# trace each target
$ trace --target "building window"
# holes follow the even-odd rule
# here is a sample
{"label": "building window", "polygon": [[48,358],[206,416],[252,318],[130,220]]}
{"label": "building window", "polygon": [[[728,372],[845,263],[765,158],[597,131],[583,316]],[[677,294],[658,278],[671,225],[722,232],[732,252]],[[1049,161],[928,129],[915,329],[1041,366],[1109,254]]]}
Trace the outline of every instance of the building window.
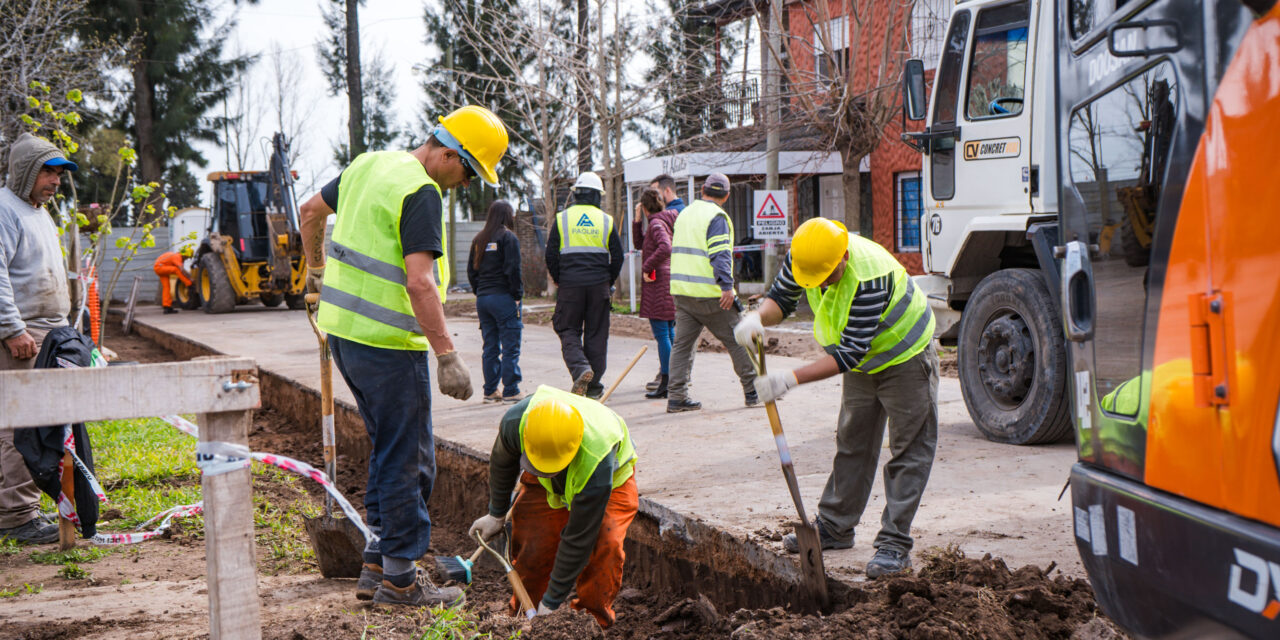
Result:
{"label": "building window", "polygon": [[955,0],[916,0],[912,10],[911,23],[911,57],[921,59],[926,69],[935,69],[940,61],[947,23]]}
{"label": "building window", "polygon": [[922,211],[921,179],[919,171],[895,173],[895,215],[897,230],[897,251],[902,252],[921,252],[920,222]]}
{"label": "building window", "polygon": [[837,77],[845,77],[848,67],[848,35],[849,24],[846,16],[839,16],[816,26],[814,33],[815,71],[820,83],[829,84]]}

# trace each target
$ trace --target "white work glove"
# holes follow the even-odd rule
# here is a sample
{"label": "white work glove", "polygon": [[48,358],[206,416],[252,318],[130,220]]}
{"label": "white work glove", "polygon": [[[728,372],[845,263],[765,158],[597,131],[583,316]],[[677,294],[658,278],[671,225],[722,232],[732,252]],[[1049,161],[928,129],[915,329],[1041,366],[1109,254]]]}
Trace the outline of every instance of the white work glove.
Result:
{"label": "white work glove", "polygon": [[318,266],[308,266],[304,291],[307,293],[320,293],[322,286],[323,277],[325,266],[322,265]]}
{"label": "white work glove", "polygon": [[446,395],[459,400],[468,400],[472,394],[472,387],[468,369],[456,350],[437,356],[438,365],[437,374],[439,390]]}
{"label": "white work glove", "polygon": [[769,373],[763,376],[757,376],[754,382],[754,387],[761,402],[766,403],[775,402],[785,394],[791,388],[797,386],[798,382],[794,372],[790,370],[786,370]]}
{"label": "white work glove", "polygon": [[755,350],[755,345],[754,340],[757,335],[763,338],[764,329],[760,315],[757,311],[750,311],[743,316],[734,329],[734,337],[736,342],[743,347],[749,350]]}
{"label": "white work glove", "polygon": [[484,540],[489,540],[498,534],[503,529],[503,520],[492,515],[486,514],[473,522],[468,532],[469,537],[475,538],[477,534]]}
{"label": "white work glove", "polygon": [[548,607],[545,603],[540,601],[535,614],[537,616],[545,615],[553,613],[555,610]]}

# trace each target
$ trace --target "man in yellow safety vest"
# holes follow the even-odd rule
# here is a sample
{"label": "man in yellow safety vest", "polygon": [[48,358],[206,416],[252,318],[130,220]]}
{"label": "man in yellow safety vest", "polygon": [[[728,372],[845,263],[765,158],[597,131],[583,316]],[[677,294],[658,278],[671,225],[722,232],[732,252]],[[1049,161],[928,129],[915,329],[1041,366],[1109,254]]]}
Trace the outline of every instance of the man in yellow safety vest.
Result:
{"label": "man in yellow safety vest", "polygon": [[[869,496],[887,420],[891,457],[884,467],[886,504],[866,576],[873,578],[910,569],[911,525],[931,469],[937,438],[937,412],[938,360],[933,346],[934,318],[924,295],[908,276],[904,267],[878,243],[847,232],[841,223],[815,217],[798,227],[791,249],[767,297],[756,311],[748,312],[735,329],[735,339],[742,345],[753,345],[765,325],[775,325],[795,309],[802,292],[814,314],[813,335],[829,354],[796,370],[775,370],[755,381],[761,402],[773,402],[794,386],[843,374],[842,404],[837,424],[837,453],[820,502],[816,522],[823,549],[849,548]],[[798,551],[794,535],[788,535],[782,540],[787,551]]]}
{"label": "man in yellow safety vest", "polygon": [[599,208],[605,188],[601,178],[593,172],[583,172],[574,184],[574,204],[555,216],[545,250],[545,259],[549,274],[558,287],[552,323],[561,342],[562,356],[573,381],[573,393],[599,399],[604,390],[602,382],[607,363],[607,344],[609,336],[612,286],[620,274],[624,255],[616,226],[612,217]]}
{"label": "man in yellow safety vest", "polygon": [[[449,268],[441,190],[467,185],[475,176],[496,187],[495,167],[506,151],[509,135],[498,117],[483,107],[466,106],[443,117],[422,145],[413,150],[360,153],[336,178],[300,207],[303,245],[308,264],[307,291],[321,293],[316,322],[325,332],[337,367],[356,399],[372,443],[365,501],[368,523],[380,536],[367,545],[356,597],[386,604],[451,605],[464,600],[460,588],[436,588],[414,562],[426,553],[431,539],[427,505],[436,476],[427,349],[436,349],[438,386],[445,395],[464,400],[471,395],[470,373],[452,344],[442,305]],[[328,255],[333,259],[326,269],[324,239],[327,216],[337,213]]]}

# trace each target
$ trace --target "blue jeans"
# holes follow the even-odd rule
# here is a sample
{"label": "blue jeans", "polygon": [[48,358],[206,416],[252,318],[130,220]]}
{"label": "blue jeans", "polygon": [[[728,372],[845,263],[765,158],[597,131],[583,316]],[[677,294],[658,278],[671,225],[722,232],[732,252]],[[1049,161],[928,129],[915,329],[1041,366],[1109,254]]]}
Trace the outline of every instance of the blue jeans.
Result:
{"label": "blue jeans", "polygon": [[666,376],[669,372],[669,361],[674,335],[675,321],[658,320],[650,319],[651,330],[658,344],[658,354],[660,362],[660,373]]}
{"label": "blue jeans", "polygon": [[482,359],[483,385],[484,396],[496,393],[500,379],[503,386],[503,397],[517,396],[522,377],[518,362],[520,353],[522,325],[521,313],[516,301],[510,295],[499,293],[481,295],[476,298],[476,303],[483,343]]}
{"label": "blue jeans", "polygon": [[415,560],[423,556],[429,548],[431,524],[427,508],[436,473],[431,415],[431,397],[427,352],[376,348],[330,335],[328,341],[338,370],[353,394],[372,443],[365,499],[366,519],[370,526],[381,529],[380,553],[388,557]]}

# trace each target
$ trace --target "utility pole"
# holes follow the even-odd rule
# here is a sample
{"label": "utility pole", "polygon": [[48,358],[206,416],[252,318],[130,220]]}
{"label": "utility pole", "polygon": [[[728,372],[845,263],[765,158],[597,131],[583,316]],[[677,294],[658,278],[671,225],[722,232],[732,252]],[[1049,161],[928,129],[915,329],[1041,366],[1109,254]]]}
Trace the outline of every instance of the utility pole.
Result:
{"label": "utility pole", "polygon": [[[586,93],[592,90],[583,74],[579,74],[576,84],[577,100],[577,121],[578,169],[579,173],[590,171],[593,165],[592,156],[592,125]],[[587,43],[589,36],[589,0],[577,0],[577,56],[579,61],[586,61],[588,52]]]}
{"label": "utility pole", "polygon": [[358,5],[361,0],[346,0],[346,26],[345,33],[346,65],[346,79],[349,108],[349,142],[350,158],[354,157],[365,151],[364,121],[360,53],[358,18]]}
{"label": "utility pole", "polygon": [[[776,0],[767,3],[768,16],[761,22],[763,28],[760,37],[764,89],[761,94],[766,103],[766,177],[765,190],[779,190],[780,109],[780,85],[777,61],[775,53],[780,45],[778,34],[779,22],[774,8]],[[773,240],[766,240],[763,259],[763,278],[766,289],[770,288],[778,270],[777,246]]]}

